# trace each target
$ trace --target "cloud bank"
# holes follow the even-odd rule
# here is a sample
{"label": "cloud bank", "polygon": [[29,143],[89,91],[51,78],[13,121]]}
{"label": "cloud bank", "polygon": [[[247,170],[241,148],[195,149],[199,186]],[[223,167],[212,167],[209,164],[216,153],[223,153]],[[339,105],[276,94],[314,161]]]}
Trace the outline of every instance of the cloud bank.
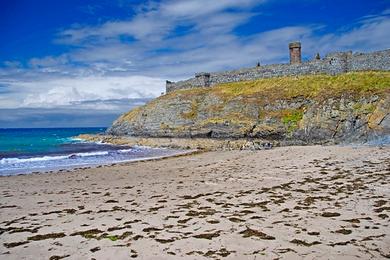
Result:
{"label": "cloud bank", "polygon": [[[271,22],[269,17],[262,14],[261,7],[268,1],[244,0],[221,0],[217,1],[199,0],[169,0],[160,2],[151,1],[135,7],[135,14],[127,19],[107,21],[94,25],[75,25],[58,32],[52,39],[55,44],[71,47],[69,51],[57,56],[37,57],[30,59],[24,67],[20,61],[3,61],[0,73],[0,127],[19,120],[29,120],[34,112],[44,114],[48,111],[58,111],[49,113],[47,120],[54,120],[55,115],[85,115],[85,111],[104,117],[101,123],[107,124],[107,118],[113,119],[119,114],[158,96],[164,91],[166,79],[173,80],[183,79],[200,71],[216,71],[254,65],[259,61],[263,64],[287,62],[287,42],[295,40],[303,41],[303,54],[306,59],[311,59],[316,52],[325,53],[341,50],[368,51],[390,48],[390,26],[389,9],[377,14],[366,16],[332,33],[323,33],[326,24],[303,24],[274,28],[264,31],[245,34],[239,33],[239,29],[254,21]],[[44,120],[30,119],[41,122],[45,125]]]}

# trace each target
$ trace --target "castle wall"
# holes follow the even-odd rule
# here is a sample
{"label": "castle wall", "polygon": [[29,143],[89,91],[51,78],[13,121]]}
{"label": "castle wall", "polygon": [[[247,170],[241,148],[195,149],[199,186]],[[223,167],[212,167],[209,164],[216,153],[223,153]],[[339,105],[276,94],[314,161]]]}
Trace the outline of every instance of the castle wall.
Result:
{"label": "castle wall", "polygon": [[370,70],[390,70],[390,50],[387,50],[383,51],[379,51],[367,54],[363,53],[358,53],[354,54],[351,60],[349,65],[351,71]]}
{"label": "castle wall", "polygon": [[281,64],[267,65],[258,67],[241,69],[237,70],[213,73],[197,73],[195,77],[187,80],[176,82],[167,82],[166,89],[166,93],[181,89],[188,89],[200,87],[210,87],[222,83],[253,80],[264,78],[268,78],[284,76],[319,74],[327,74],[334,75],[347,72],[369,70],[381,70],[390,71],[390,49],[388,50],[380,51],[369,53],[364,53],[340,52],[328,54],[324,59],[310,61],[299,64]]}

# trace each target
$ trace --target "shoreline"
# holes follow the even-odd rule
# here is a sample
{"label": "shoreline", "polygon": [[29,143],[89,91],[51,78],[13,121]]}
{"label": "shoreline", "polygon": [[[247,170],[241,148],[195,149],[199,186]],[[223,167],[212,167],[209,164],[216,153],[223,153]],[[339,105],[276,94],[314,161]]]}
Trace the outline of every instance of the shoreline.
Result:
{"label": "shoreline", "polygon": [[388,135],[368,140],[365,142],[353,142],[337,143],[323,142],[308,144],[310,143],[290,143],[286,141],[270,140],[255,138],[218,139],[214,138],[204,138],[198,137],[194,138],[178,137],[149,137],[127,136],[117,136],[105,134],[82,134],[74,138],[77,138],[89,142],[94,142],[103,144],[137,146],[144,146],[154,148],[183,149],[196,149],[206,151],[246,150],[265,150],[280,147],[309,146],[345,146],[368,147],[382,147],[390,146],[390,136]]}
{"label": "shoreline", "polygon": [[[0,175],[0,178],[24,175],[45,174],[49,174],[53,173],[55,174],[60,173],[71,172],[79,170],[93,169],[95,168],[115,166],[116,165],[129,163],[149,161],[154,161],[177,157],[193,155],[194,154],[200,153],[203,151],[195,150],[184,150],[180,152],[169,155],[155,156],[150,157],[136,158],[120,161],[109,163],[84,164],[64,166],[60,166],[57,168],[48,168],[41,171],[37,170],[26,172],[22,172],[14,174]],[[146,146],[142,148],[152,148]]]}
{"label": "shoreline", "polygon": [[[198,137],[194,138],[152,137],[124,136],[116,136],[105,134],[82,134],[75,137],[85,141],[116,145],[141,146],[156,148],[181,149],[194,149],[206,151],[242,150],[265,150],[270,149],[273,147],[282,147],[281,143],[277,141],[272,141],[256,138],[249,139],[245,138],[229,139],[204,138]],[[314,145],[322,145],[320,144],[311,144]],[[296,143],[295,146],[299,146]]]}
{"label": "shoreline", "polygon": [[66,174],[51,173],[10,176],[1,179],[0,190],[2,197],[0,205],[0,258],[19,259],[33,255],[38,258],[68,259],[109,259],[115,255],[116,259],[208,259],[212,258],[237,259],[267,259],[271,258],[294,259],[305,257],[320,259],[344,259],[371,258],[382,259],[389,257],[390,229],[388,221],[390,212],[390,147],[295,146],[256,151],[212,151],[162,159],[124,163],[102,167],[76,170]]}

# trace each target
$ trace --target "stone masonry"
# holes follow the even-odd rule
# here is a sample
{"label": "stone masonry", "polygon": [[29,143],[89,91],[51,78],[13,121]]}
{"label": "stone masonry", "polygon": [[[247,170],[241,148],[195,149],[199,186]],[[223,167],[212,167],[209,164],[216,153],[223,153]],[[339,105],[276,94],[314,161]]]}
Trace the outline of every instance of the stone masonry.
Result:
{"label": "stone masonry", "polygon": [[212,73],[196,73],[195,77],[187,80],[176,82],[166,81],[166,92],[168,93],[177,90],[184,89],[188,89],[200,87],[211,87],[220,83],[224,83],[253,80],[264,78],[269,78],[283,76],[318,74],[327,74],[334,75],[347,72],[372,70],[377,71],[390,71],[390,49],[368,53],[337,52],[329,54],[322,59],[315,59],[311,61],[301,62],[301,45],[299,42],[289,43],[290,55],[290,64],[280,64],[268,65],[251,68],[245,68],[237,70]]}
{"label": "stone masonry", "polygon": [[289,44],[290,56],[290,64],[300,64],[302,62],[301,59],[301,43],[299,42],[293,42]]}

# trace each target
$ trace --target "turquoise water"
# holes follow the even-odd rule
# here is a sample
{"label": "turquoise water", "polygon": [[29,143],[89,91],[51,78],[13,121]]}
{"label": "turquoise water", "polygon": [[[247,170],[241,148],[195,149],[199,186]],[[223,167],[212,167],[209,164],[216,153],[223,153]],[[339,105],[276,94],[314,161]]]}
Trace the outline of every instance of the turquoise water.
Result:
{"label": "turquoise water", "polygon": [[3,157],[24,156],[40,154],[50,154],[61,153],[63,150],[62,144],[71,143],[76,143],[79,141],[71,138],[80,134],[95,134],[104,132],[107,128],[32,128],[30,129],[0,129],[0,158]]}
{"label": "turquoise water", "polygon": [[84,141],[73,137],[82,134],[95,134],[104,132],[106,128],[52,128],[48,129],[0,129],[0,176],[23,174],[35,172],[43,172],[87,166],[102,165],[135,160],[168,156],[184,152],[183,151],[142,147],[118,146]]}

